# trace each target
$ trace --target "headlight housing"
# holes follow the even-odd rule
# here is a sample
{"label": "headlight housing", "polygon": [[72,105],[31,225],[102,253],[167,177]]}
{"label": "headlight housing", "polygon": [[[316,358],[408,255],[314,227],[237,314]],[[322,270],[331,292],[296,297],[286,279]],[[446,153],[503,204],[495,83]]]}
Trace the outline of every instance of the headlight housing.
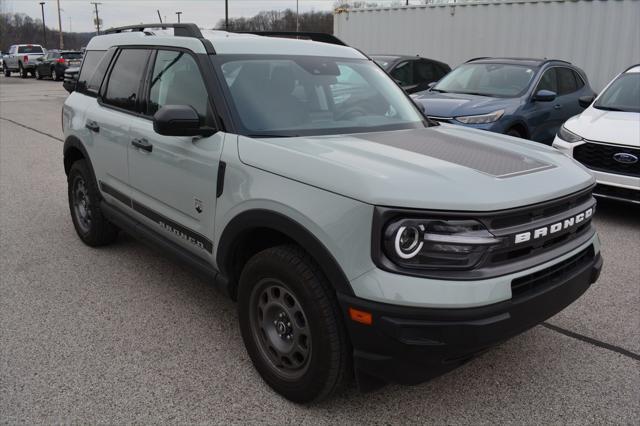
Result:
{"label": "headlight housing", "polygon": [[559,130],[557,136],[561,139],[567,142],[572,143],[576,143],[582,141],[583,139],[582,137],[570,131],[563,125],[562,125]]}
{"label": "headlight housing", "polygon": [[399,218],[388,223],[382,230],[382,246],[384,254],[389,260],[399,267],[409,269],[432,270],[463,270],[472,269],[481,259],[491,246],[500,243],[479,221],[467,219],[417,218]]}
{"label": "headlight housing", "polygon": [[504,114],[505,110],[499,110],[487,114],[477,115],[463,116],[455,117],[455,120],[465,124],[481,124],[492,123],[500,119]]}

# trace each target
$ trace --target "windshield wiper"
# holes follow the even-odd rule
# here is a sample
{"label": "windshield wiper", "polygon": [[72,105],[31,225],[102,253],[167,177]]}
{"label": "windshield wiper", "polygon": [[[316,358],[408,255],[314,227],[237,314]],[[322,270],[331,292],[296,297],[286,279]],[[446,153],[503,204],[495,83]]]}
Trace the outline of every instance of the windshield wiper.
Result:
{"label": "windshield wiper", "polygon": [[270,134],[248,134],[247,137],[256,138],[281,138],[296,137],[299,135],[290,135]]}
{"label": "windshield wiper", "polygon": [[440,93],[449,93],[445,90],[433,88],[431,88],[430,91],[432,91]]}
{"label": "windshield wiper", "polygon": [[598,105],[594,105],[594,108],[602,110],[611,111],[619,111],[624,112],[625,110],[620,108],[614,107],[604,106]]}

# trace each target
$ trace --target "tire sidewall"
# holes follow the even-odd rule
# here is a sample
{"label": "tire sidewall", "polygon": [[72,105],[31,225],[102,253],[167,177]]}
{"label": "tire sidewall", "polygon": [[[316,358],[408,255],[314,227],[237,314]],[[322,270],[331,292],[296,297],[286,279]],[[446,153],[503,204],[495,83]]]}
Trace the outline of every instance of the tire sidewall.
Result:
{"label": "tire sidewall", "polygon": [[[331,333],[337,333],[337,321],[327,321],[326,312],[323,312],[316,300],[317,296],[296,273],[289,263],[272,255],[264,255],[268,250],[257,255],[248,262],[242,273],[238,290],[238,304],[240,328],[245,345],[255,367],[269,385],[288,399],[298,402],[309,402],[320,396],[324,390],[327,372],[331,367],[332,358]],[[287,380],[273,371],[272,367],[269,361],[265,359],[253,333],[250,322],[251,296],[253,288],[264,278],[270,278],[281,281],[294,295],[298,300],[305,313],[311,334],[311,354],[307,371],[298,379],[294,381]]]}

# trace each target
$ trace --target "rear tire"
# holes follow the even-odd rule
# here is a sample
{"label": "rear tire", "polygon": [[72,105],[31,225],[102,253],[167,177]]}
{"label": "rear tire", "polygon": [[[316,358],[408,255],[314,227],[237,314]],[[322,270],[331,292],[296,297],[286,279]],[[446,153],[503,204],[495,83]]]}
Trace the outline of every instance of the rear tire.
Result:
{"label": "rear tire", "polygon": [[85,160],[80,160],[73,163],[68,176],[68,195],[70,212],[76,232],[82,241],[86,244],[93,247],[106,245],[111,243],[117,238],[118,232],[118,228],[107,220],[104,216],[100,208],[100,202],[102,198],[100,194],[92,174]]}
{"label": "rear tire", "polygon": [[42,78],[42,76],[37,68],[36,68],[35,72],[35,76],[37,80],[41,80]]}
{"label": "rear tire", "polygon": [[4,73],[5,77],[10,77],[11,75],[11,71],[7,68],[5,66]]}
{"label": "rear tire", "polygon": [[267,384],[284,397],[294,402],[305,403],[321,400],[334,393],[346,384],[351,375],[350,347],[337,300],[331,287],[313,259],[299,247],[294,245],[283,245],[267,249],[253,256],[246,264],[241,274],[238,291],[239,322],[244,343],[253,364]]}
{"label": "rear tire", "polygon": [[59,79],[59,77],[55,68],[54,67],[51,71],[51,77],[53,81],[58,81]]}

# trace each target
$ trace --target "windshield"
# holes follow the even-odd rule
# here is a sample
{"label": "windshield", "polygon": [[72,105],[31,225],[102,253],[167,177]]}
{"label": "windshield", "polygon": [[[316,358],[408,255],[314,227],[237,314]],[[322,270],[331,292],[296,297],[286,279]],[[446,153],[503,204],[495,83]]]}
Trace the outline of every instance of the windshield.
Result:
{"label": "windshield", "polygon": [[594,108],[606,110],[633,112],[640,112],[640,73],[636,72],[630,72],[622,75],[613,82],[598,99],[594,104]]}
{"label": "windshield", "polygon": [[338,134],[416,128],[425,126],[424,118],[403,91],[381,70],[369,60],[336,59],[308,56],[266,56],[231,55],[212,57],[223,77],[234,108],[235,121],[243,128],[241,133],[251,136],[288,136]]}
{"label": "windshield", "polygon": [[18,49],[18,53],[28,54],[35,53],[43,53],[42,47],[38,46],[34,46],[30,45],[28,46],[19,46]]}
{"label": "windshield", "polygon": [[457,68],[443,78],[432,90],[438,92],[470,94],[493,97],[515,97],[524,93],[527,89],[535,74],[534,69],[526,66],[489,63],[485,64],[466,64]]}

